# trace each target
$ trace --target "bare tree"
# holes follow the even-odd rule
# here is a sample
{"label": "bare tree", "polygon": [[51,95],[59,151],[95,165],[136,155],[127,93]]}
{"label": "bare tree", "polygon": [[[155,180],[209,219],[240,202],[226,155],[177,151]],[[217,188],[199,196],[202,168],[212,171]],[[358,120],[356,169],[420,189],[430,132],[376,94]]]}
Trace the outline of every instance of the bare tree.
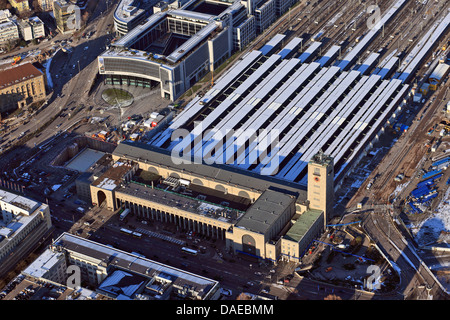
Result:
{"label": "bare tree", "polygon": [[7,0],[0,0],[0,10],[9,9],[11,9],[11,6]]}
{"label": "bare tree", "polygon": [[32,3],[33,10],[37,13],[38,12],[42,12],[42,9],[39,1],[37,0],[33,0]]}
{"label": "bare tree", "polygon": [[32,16],[34,12],[31,10],[25,10],[21,12],[18,15],[19,18],[22,19],[27,19]]}

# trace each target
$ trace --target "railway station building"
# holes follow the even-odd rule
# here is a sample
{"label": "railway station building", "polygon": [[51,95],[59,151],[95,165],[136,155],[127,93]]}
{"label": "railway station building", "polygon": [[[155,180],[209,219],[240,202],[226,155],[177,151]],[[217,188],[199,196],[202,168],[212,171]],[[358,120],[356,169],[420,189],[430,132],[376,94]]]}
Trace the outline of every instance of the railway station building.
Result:
{"label": "railway station building", "polygon": [[[143,219],[153,220],[176,225],[182,229],[189,230],[214,238],[224,240],[228,251],[270,261],[275,263],[283,256],[298,260],[301,251],[305,249],[306,238],[302,236],[292,237],[283,237],[293,228],[291,234],[299,234],[294,227],[301,224],[314,226],[314,237],[325,229],[325,214],[330,214],[328,205],[319,201],[309,200],[306,188],[267,177],[249,174],[218,165],[194,164],[174,165],[170,155],[144,144],[137,142],[132,143],[122,142],[112,154],[115,164],[91,183],[91,197],[93,205],[104,206],[113,211],[128,208],[135,215]],[[333,193],[333,184],[329,184],[332,180],[324,178],[330,173],[327,164],[312,160],[311,167],[325,179],[314,195],[321,200],[334,201],[327,196]],[[282,241],[285,248],[297,247],[296,252],[283,252]],[[311,211],[317,215],[315,219],[310,219]],[[317,184],[317,180],[312,180],[312,185]]]}
{"label": "railway station building", "polygon": [[[194,97],[176,115],[172,114],[164,124],[156,127],[138,142],[121,142],[112,154],[113,160],[121,162],[125,159],[136,163],[138,168],[130,180],[117,180],[107,188],[95,183],[91,183],[91,198],[94,205],[105,205],[112,210],[128,208],[138,216],[174,224],[180,227],[224,240],[228,251],[271,261],[275,263],[281,259],[297,261],[315,236],[325,229],[328,219],[333,213],[334,193],[405,105],[412,75],[450,23],[450,14],[424,36],[422,49],[414,48],[408,57],[409,63],[399,64],[399,57],[392,54],[381,60],[381,52],[368,52],[367,47],[405,4],[405,0],[397,0],[384,14],[377,25],[371,29],[343,56],[338,55],[341,45],[318,41],[309,41],[293,36],[286,42],[286,34],[278,34],[260,48],[246,53],[218,79],[204,95]],[[182,30],[195,30],[192,40],[208,28],[218,37],[234,34],[235,26],[226,23],[228,16],[209,20],[207,13],[175,9],[170,9],[159,15],[153,14],[144,25],[152,28],[157,25],[155,19],[170,20],[177,15],[186,19],[186,24],[174,22]],[[142,40],[132,30],[121,40],[137,36],[136,43]],[[172,50],[167,59],[186,53]],[[255,2],[248,1],[246,8],[250,13]],[[197,23],[206,23],[205,27],[193,28]],[[225,48],[230,52],[235,45]],[[208,37],[208,41],[214,41],[215,37]],[[193,42],[187,40],[182,46]],[[282,8],[276,3],[274,8]]]}

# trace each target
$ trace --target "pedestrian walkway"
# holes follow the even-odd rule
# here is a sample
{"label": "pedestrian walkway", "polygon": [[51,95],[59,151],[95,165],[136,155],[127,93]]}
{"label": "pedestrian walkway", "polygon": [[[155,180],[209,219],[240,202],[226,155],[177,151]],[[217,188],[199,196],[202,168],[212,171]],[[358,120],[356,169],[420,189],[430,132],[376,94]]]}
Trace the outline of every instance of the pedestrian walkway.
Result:
{"label": "pedestrian walkway", "polygon": [[168,236],[164,235],[141,228],[137,228],[136,231],[140,232],[149,236],[157,238],[170,242],[181,245],[185,245],[185,241],[181,240]]}

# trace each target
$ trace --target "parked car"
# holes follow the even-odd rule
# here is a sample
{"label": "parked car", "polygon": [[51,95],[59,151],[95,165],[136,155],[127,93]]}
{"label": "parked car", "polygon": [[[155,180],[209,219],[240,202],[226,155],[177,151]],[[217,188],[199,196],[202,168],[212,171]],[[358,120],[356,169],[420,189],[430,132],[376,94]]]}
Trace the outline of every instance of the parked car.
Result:
{"label": "parked car", "polygon": [[227,296],[231,296],[232,294],[232,290],[228,289],[221,288],[220,291],[222,295]]}

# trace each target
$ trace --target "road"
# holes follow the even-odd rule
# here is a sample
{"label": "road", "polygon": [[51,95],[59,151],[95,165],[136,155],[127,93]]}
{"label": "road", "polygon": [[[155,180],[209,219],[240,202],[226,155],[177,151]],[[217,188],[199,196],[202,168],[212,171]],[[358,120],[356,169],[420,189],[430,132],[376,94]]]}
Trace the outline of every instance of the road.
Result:
{"label": "road", "polygon": [[[117,1],[109,1],[108,11],[106,11],[106,2],[100,1],[85,32],[96,31],[90,39],[81,38],[73,40],[71,45],[73,48],[71,53],[65,53],[61,50],[57,51],[51,61],[50,72],[53,87],[47,96],[47,101],[38,113],[30,115],[30,121],[24,125],[20,125],[20,129],[10,132],[2,143],[3,146],[9,143],[17,140],[22,131],[32,134],[68,106],[86,105],[91,101],[87,93],[91,86],[93,80],[98,71],[97,66],[97,58],[100,53],[104,51],[107,44],[109,43],[113,36],[108,30],[112,28],[107,25],[112,25],[114,9],[112,4]],[[86,113],[83,113],[68,120],[68,118],[56,118],[54,122],[50,124],[48,128],[42,132],[40,136],[32,138],[27,144],[30,148],[40,143],[49,139],[59,131],[63,131],[68,130],[78,123]],[[64,38],[55,37],[55,41],[66,39],[67,36]],[[49,46],[44,43],[41,47]]]}
{"label": "road", "polygon": [[[256,264],[228,254],[223,250],[224,244],[222,240],[214,239],[209,239],[200,235],[194,235],[191,239],[186,235],[186,231],[155,221],[150,221],[146,224],[142,224],[141,220],[137,217],[128,217],[127,223],[119,221],[118,215],[105,209],[95,208],[85,215],[75,214],[55,208],[53,215],[60,218],[54,219],[56,227],[55,237],[64,231],[76,234],[78,230],[82,231],[80,236],[108,245],[112,245],[117,248],[129,252],[138,252],[149,259],[153,260],[203,276],[220,281],[222,287],[232,290],[233,294],[230,298],[234,299],[242,290],[256,294],[265,286],[264,282],[265,276],[272,275],[269,270],[273,267]],[[195,256],[181,253],[181,246],[193,247],[198,246],[205,246],[205,251]],[[120,232],[120,228],[134,229],[144,234],[140,240]],[[183,244],[171,242],[159,237],[146,235],[142,230],[146,230],[175,239],[183,240]],[[91,225],[87,226],[83,222],[95,220]],[[91,235],[86,234],[91,231]]]}
{"label": "road", "polygon": [[397,292],[399,298],[410,299],[441,299],[448,296],[441,285],[425,264],[419,257],[414,246],[412,244],[411,240],[407,240],[400,232],[390,217],[383,215],[374,213],[364,214],[362,225],[364,229],[377,246],[396,270],[401,270],[400,275],[400,283]]}

